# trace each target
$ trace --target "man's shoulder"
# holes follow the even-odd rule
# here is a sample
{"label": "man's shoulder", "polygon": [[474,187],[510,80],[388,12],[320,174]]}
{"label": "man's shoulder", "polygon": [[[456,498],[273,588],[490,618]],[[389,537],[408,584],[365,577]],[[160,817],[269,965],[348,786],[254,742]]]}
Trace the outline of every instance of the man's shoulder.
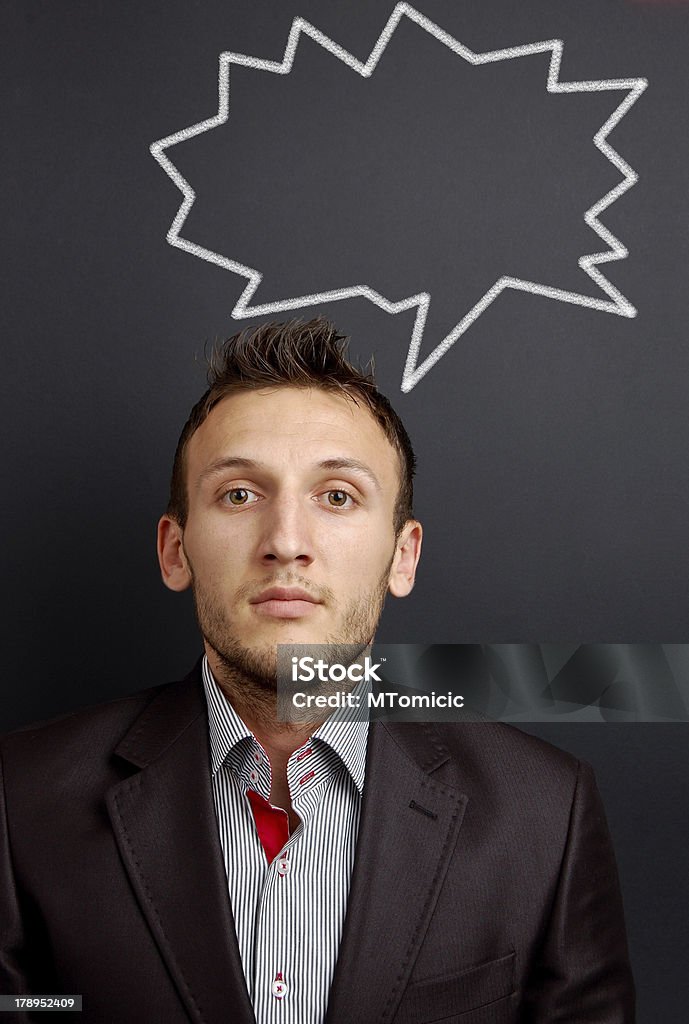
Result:
{"label": "man's shoulder", "polygon": [[87,749],[96,752],[111,751],[151,704],[158,702],[163,706],[186,691],[199,685],[197,669],[193,669],[184,679],[147,687],[130,694],[85,706],[48,719],[29,723],[0,736],[0,753],[5,757],[28,757],[41,759],[43,763],[54,758],[82,756]]}
{"label": "man's shoulder", "polygon": [[450,749],[456,752],[476,749],[481,752],[481,757],[496,758],[504,754],[535,767],[547,765],[552,768],[569,772],[576,769],[578,761],[573,755],[549,742],[512,724],[487,720],[479,721],[448,723],[435,723],[434,727]]}
{"label": "man's shoulder", "polygon": [[433,727],[439,740],[445,747],[468,789],[504,789],[511,792],[530,793],[537,800],[548,795],[572,796],[583,763],[570,753],[515,726],[503,723],[485,721],[465,723],[435,723]]}

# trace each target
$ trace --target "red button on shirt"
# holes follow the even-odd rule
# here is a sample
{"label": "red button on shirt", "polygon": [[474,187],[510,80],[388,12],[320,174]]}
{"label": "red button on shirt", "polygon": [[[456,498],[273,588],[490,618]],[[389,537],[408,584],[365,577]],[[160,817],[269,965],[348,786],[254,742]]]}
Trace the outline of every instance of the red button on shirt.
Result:
{"label": "red button on shirt", "polygon": [[284,980],[282,972],[278,972],[272,984],[271,988],[273,995],[279,998],[283,998],[287,993],[287,986]]}

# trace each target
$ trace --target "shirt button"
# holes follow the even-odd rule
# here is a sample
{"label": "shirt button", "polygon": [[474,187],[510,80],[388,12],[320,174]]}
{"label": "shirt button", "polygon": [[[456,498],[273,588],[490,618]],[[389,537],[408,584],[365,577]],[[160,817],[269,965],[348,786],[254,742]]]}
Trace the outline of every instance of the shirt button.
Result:
{"label": "shirt button", "polygon": [[277,870],[280,875],[285,876],[288,872],[290,868],[289,860],[285,857],[281,857],[277,863]]}
{"label": "shirt button", "polygon": [[284,998],[288,990],[281,973],[278,973],[271,987],[272,994],[277,998]]}
{"label": "shirt button", "polygon": [[253,754],[253,757],[256,764],[259,765],[262,763],[263,759],[261,752],[259,750],[255,750]]}
{"label": "shirt button", "polygon": [[249,773],[249,777],[251,782],[255,784],[258,780],[258,774],[253,768]]}

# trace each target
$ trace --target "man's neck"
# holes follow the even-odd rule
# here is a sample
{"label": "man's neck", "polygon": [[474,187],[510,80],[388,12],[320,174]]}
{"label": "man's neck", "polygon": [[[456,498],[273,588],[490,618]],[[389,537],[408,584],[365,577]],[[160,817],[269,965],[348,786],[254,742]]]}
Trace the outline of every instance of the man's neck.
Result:
{"label": "man's neck", "polygon": [[302,746],[325,719],[294,723],[277,720],[277,693],[259,687],[255,681],[245,677],[235,669],[230,670],[220,660],[214,651],[207,650],[208,661],[215,680],[223,694],[239,717],[263,748],[270,762],[271,772],[271,784],[270,803],[283,809],[289,814],[291,832],[298,825],[298,819],[293,811],[287,778],[287,764],[292,753]]}

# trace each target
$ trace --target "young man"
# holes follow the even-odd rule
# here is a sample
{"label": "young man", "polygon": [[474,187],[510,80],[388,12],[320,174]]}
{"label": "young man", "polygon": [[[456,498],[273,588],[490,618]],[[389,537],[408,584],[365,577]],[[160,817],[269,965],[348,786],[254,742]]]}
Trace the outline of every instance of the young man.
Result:
{"label": "young man", "polygon": [[633,1020],[633,993],[614,858],[590,767],[540,741],[501,724],[283,723],[276,716],[276,654],[279,643],[352,644],[363,650],[372,641],[387,592],[405,597],[413,587],[423,531],[412,515],[413,452],[403,425],[371,380],[346,362],[343,340],[325,320],[265,326],[230,339],[212,362],[209,390],[192,411],[175,456],[170,503],[157,532],[162,579],[173,591],[192,587],[206,654],[188,678],[11,735],[3,740],[4,783],[0,992],[82,995],[85,1021],[262,1024],[418,1024],[422,1022],[628,1024]]}

